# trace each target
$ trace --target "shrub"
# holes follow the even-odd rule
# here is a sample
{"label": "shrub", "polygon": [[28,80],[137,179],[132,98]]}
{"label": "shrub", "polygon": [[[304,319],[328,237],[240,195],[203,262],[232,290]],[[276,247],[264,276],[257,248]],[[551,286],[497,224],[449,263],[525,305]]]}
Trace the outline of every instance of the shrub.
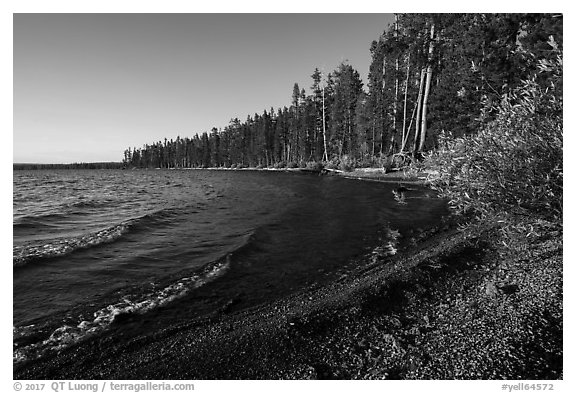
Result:
{"label": "shrub", "polygon": [[390,172],[392,170],[393,164],[393,157],[391,156],[384,156],[380,158],[379,159],[379,166],[383,169],[384,169],[386,173]]}
{"label": "shrub", "polygon": [[321,162],[311,161],[306,163],[306,169],[312,170],[315,171],[321,171],[324,167],[324,166]]}
{"label": "shrub", "polygon": [[431,186],[440,192],[441,196],[448,197],[453,208],[462,213],[471,212],[481,215],[497,211],[504,211],[512,208],[529,211],[558,218],[562,213],[563,176],[562,147],[563,134],[562,111],[562,59],[560,54],[555,60],[543,60],[539,62],[539,71],[535,76],[507,94],[495,108],[484,107],[486,111],[495,109],[495,118],[481,127],[477,135],[453,139],[442,133],[439,139],[440,148],[426,159],[426,165],[437,170],[438,174],[431,179]]}
{"label": "shrub", "polygon": [[297,166],[299,165],[295,162],[291,162],[293,161],[289,162],[288,162],[286,166],[287,168],[291,168],[291,169],[299,167]]}
{"label": "shrub", "polygon": [[412,162],[412,160],[409,154],[404,152],[400,152],[402,153],[397,153],[389,157],[390,161],[390,166],[398,169],[403,168],[409,166]]}
{"label": "shrub", "polygon": [[362,159],[358,160],[357,161],[357,167],[362,168],[366,168],[379,167],[380,165],[380,159],[376,157],[365,155]]}
{"label": "shrub", "polygon": [[345,172],[350,172],[354,170],[356,166],[356,161],[352,158],[347,155],[344,155],[340,161],[339,168],[341,170]]}
{"label": "shrub", "polygon": [[328,169],[339,169],[340,163],[339,159],[335,158],[334,158],[327,162],[325,167]]}

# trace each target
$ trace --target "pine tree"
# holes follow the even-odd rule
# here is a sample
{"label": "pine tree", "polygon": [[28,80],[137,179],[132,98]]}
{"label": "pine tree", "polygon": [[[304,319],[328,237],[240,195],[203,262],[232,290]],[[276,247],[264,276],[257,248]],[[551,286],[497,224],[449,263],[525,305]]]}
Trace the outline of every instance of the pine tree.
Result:
{"label": "pine tree", "polygon": [[[538,62],[542,60],[554,61],[563,44],[562,14],[399,14],[392,25],[370,44],[371,61],[366,94],[358,73],[350,64],[342,63],[324,79],[318,68],[314,69],[310,96],[295,83],[290,107],[248,116],[245,122],[233,118],[223,131],[213,128],[210,132],[168,141],[164,140],[124,150],[123,166],[167,168],[245,165],[285,165],[289,162],[301,164],[310,160],[327,160],[346,155],[363,159],[380,154],[398,151],[404,156],[409,146],[415,156],[436,144],[438,135],[443,131],[458,136],[475,133],[480,126],[489,122],[497,116],[497,104],[503,95],[516,90],[523,81],[528,80],[538,72]],[[547,87],[546,75],[539,75],[538,82]]]}
{"label": "pine tree", "polygon": [[352,68],[349,64],[342,63],[334,73],[334,92],[331,121],[332,127],[331,143],[337,151],[340,158],[345,154],[352,154],[356,152],[356,135],[355,114],[358,98],[362,90],[362,82],[358,72]]}

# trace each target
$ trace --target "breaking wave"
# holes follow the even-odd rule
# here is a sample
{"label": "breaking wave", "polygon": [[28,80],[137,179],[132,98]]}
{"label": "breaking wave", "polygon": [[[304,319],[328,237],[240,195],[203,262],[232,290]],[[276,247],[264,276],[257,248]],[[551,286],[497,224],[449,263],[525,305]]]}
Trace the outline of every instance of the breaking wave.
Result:
{"label": "breaking wave", "polygon": [[18,267],[23,266],[31,262],[44,259],[58,257],[72,253],[76,251],[89,248],[116,241],[129,232],[143,230],[160,225],[169,221],[179,213],[174,209],[164,209],[136,218],[127,220],[118,224],[90,233],[81,236],[53,239],[39,243],[34,243],[16,246],[13,247],[13,266]]}
{"label": "breaking wave", "polygon": [[127,315],[142,314],[173,301],[184,296],[193,290],[225,274],[229,267],[231,260],[231,253],[215,262],[207,265],[201,270],[159,290],[154,291],[136,298],[132,296],[125,296],[121,301],[102,308],[93,313],[92,318],[81,321],[77,324],[65,324],[52,331],[47,339],[22,346],[17,343],[25,340],[26,336],[37,334],[35,325],[22,326],[13,328],[14,342],[13,361],[16,363],[40,357],[49,352],[62,350],[88,337],[103,331],[116,321]]}

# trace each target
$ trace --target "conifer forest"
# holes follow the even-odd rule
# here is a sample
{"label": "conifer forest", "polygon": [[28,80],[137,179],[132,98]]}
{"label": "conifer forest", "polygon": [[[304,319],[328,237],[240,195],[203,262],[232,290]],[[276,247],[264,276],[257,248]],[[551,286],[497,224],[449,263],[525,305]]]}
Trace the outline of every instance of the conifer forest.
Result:
{"label": "conifer forest", "polygon": [[[495,118],[501,100],[539,72],[539,62],[555,60],[562,52],[562,14],[396,14],[394,22],[367,46],[372,57],[365,85],[354,65],[343,62],[331,72],[324,74],[317,68],[311,71],[310,85],[305,87],[295,82],[291,90],[291,105],[248,115],[244,121],[234,117],[223,129],[213,128],[209,131],[190,130],[190,135],[129,148],[124,151],[123,163],[126,167],[159,168],[225,167],[230,168],[255,167],[302,167],[315,163],[340,168],[401,165],[421,158],[423,153],[438,147],[440,136],[453,138],[472,135]],[[539,76],[538,83],[546,84],[549,78]]]}

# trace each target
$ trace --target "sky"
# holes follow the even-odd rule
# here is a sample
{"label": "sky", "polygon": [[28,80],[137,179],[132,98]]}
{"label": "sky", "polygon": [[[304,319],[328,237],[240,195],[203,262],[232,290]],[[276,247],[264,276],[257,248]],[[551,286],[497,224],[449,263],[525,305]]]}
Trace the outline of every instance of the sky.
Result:
{"label": "sky", "polygon": [[227,126],[232,118],[244,119],[262,111],[290,105],[294,82],[309,92],[315,66],[327,73],[333,71],[343,61],[348,61],[360,74],[365,82],[370,62],[370,45],[393,21],[392,14],[52,14],[13,14],[13,162],[55,163],[121,161],[125,149],[179,136],[184,137]]}

